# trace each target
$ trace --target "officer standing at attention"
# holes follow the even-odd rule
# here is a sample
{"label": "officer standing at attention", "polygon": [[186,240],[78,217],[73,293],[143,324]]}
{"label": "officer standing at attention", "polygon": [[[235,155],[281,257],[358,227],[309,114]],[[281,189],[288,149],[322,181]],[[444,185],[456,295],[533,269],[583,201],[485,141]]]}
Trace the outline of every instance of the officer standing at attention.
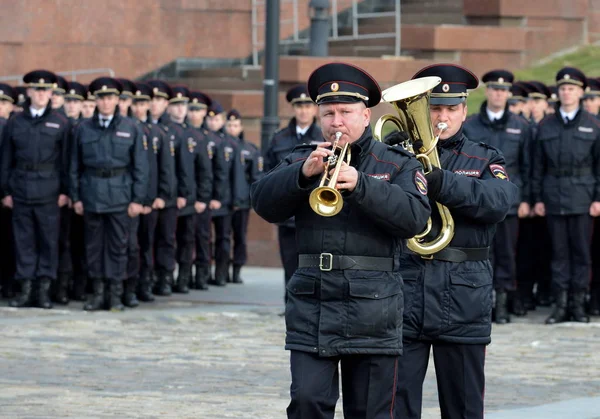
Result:
{"label": "officer standing at attention", "polygon": [[9,85],[0,82],[0,130],[4,126],[12,113],[15,101],[15,92],[13,88]]}
{"label": "officer standing at attention", "polygon": [[519,220],[529,216],[530,210],[530,161],[531,135],[528,120],[509,112],[507,102],[514,77],[511,72],[504,70],[494,70],[483,75],[482,80],[486,85],[486,100],[481,106],[479,113],[467,119],[463,127],[463,133],[471,142],[483,142],[499,149],[505,158],[505,167],[511,182],[518,186],[520,194],[519,199],[513,206],[505,219],[497,225],[492,248],[492,261],[494,276],[494,288],[496,292],[496,303],[495,316],[497,324],[504,324],[510,321],[507,308],[508,293],[512,293],[513,310],[519,315],[527,314],[521,298],[516,294],[517,286],[516,254]]}
{"label": "officer standing at attention", "polygon": [[[268,172],[276,166],[298,145],[319,143],[323,141],[321,131],[316,122],[317,107],[310,97],[306,85],[302,84],[290,88],[286,95],[286,100],[291,104],[294,114],[288,125],[274,134],[268,149],[264,154],[264,171]],[[284,269],[284,280],[286,285],[298,266],[298,252],[296,244],[296,230],[294,219],[289,219],[278,223],[278,237],[281,261]],[[287,298],[286,293],[283,300]]]}
{"label": "officer standing at attention", "polygon": [[70,195],[76,213],[84,216],[85,242],[88,276],[93,282],[94,294],[84,306],[84,310],[100,310],[105,303],[105,293],[109,295],[109,309],[123,310],[122,296],[127,267],[127,251],[131,219],[141,214],[147,191],[148,173],[148,160],[143,147],[143,132],[134,120],[120,115],[118,109],[119,94],[122,88],[117,80],[107,77],[101,77],[90,83],[89,88],[96,98],[97,111],[93,118],[80,122],[75,131],[71,155],[70,178]]}
{"label": "officer standing at attention", "polygon": [[[420,70],[412,79],[437,75],[443,81],[432,90],[429,111],[435,134],[440,134],[440,141],[437,147],[441,164],[426,175],[430,200],[441,204],[448,208],[455,223],[454,236],[449,246],[429,257],[424,258],[410,251],[402,255],[400,263],[404,284],[404,351],[399,360],[395,418],[421,418],[423,384],[432,346],[437,379],[441,416],[445,418],[483,419],[484,367],[485,350],[491,339],[492,281],[492,268],[489,258],[489,247],[492,243],[496,227],[518,200],[518,189],[509,179],[502,154],[495,148],[484,143],[470,142],[462,131],[467,112],[467,90],[478,88],[478,79],[472,72],[460,66],[449,64],[436,64]],[[446,124],[448,128],[440,133],[437,128],[440,123]],[[440,225],[434,222],[432,237]]]}
{"label": "officer standing at attention", "polygon": [[136,88],[135,83],[130,80],[123,78],[116,79],[120,82],[123,87],[123,91],[121,93],[119,97],[119,111],[121,115],[131,117],[132,115],[130,108],[133,100],[133,94]]}
{"label": "officer standing at attention", "polygon": [[233,261],[232,282],[240,284],[244,282],[240,276],[241,267],[246,264],[247,256],[247,244],[246,240],[250,208],[250,185],[256,181],[262,176],[263,170],[263,166],[262,157],[257,147],[253,144],[245,141],[241,116],[237,110],[233,109],[227,113],[226,131],[233,138],[239,140],[240,154],[240,161],[242,166],[243,176],[243,182],[238,183],[241,188],[239,206],[234,211],[232,220],[233,240]]}
{"label": "officer standing at attention", "polygon": [[65,115],[64,105],[65,101],[65,97],[64,96],[68,88],[68,83],[61,75],[56,75],[57,80],[53,88],[53,91],[51,99],[51,103],[52,109],[56,110],[62,114]]}
{"label": "officer standing at attention", "polygon": [[[256,212],[270,223],[282,222],[295,215],[299,253],[299,267],[287,284],[288,296],[286,307],[286,349],[291,351],[291,401],[287,409],[288,418],[333,418],[339,391],[338,366],[341,362],[344,417],[349,418],[389,419],[393,404],[398,357],[402,352],[402,282],[398,262],[404,240],[422,231],[430,214],[427,198],[427,183],[415,158],[403,149],[390,147],[374,140],[370,128],[371,108],[380,102],[381,92],[375,80],[361,69],[344,63],[331,63],[316,69],[307,81],[310,97],[319,105],[324,143],[299,146],[274,169],[252,185],[252,204]],[[334,188],[340,191],[344,200],[342,210],[333,217],[323,217],[314,212],[309,203],[309,196],[319,183],[325,169],[324,158],[334,154],[330,149],[338,132],[342,134],[338,146],[348,145],[351,159],[344,159]]]}
{"label": "officer standing at attention", "polygon": [[52,92],[56,77],[53,73],[43,70],[37,70],[26,74],[23,79],[27,86],[28,99],[25,104],[25,110],[11,118],[2,131],[0,142],[2,146],[0,168],[0,177],[3,205],[13,209],[12,220],[16,266],[15,280],[21,282],[21,293],[9,303],[13,307],[31,306],[34,302],[33,285],[37,285],[37,305],[42,308],[52,308],[49,292],[52,280],[56,280],[58,262],[59,210],[69,202],[66,193],[66,149],[69,133],[69,123],[65,117],[52,110],[50,103]]}
{"label": "officer standing at attention", "polygon": [[87,86],[85,86],[86,90],[87,91],[88,91],[87,95],[83,102],[82,109],[82,118],[87,119],[92,118],[96,107],[96,103],[94,95],[90,92],[89,91]]}
{"label": "officer standing at attention", "polygon": [[[535,203],[534,211],[539,216],[546,216],[552,244],[552,287],[557,304],[545,323],[552,324],[572,319],[577,322],[589,322],[589,317],[585,314],[584,303],[590,277],[591,259],[590,253],[592,217],[600,216],[600,124],[596,117],[583,110],[581,102],[587,83],[586,77],[580,70],[566,66],[556,74],[560,107],[554,115],[548,115],[539,125],[537,133],[532,185],[533,198]],[[571,313],[567,307],[569,290],[572,294]]]}

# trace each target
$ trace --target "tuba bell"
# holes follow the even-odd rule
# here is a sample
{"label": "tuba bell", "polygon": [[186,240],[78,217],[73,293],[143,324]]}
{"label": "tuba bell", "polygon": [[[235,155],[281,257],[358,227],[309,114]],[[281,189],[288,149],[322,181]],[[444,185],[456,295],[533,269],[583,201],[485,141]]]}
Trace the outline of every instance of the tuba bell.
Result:
{"label": "tuba bell", "polygon": [[[381,140],[383,127],[388,122],[394,123],[400,130],[408,133],[408,140],[400,144],[408,151],[414,153],[423,166],[425,175],[430,173],[434,166],[439,168],[441,166],[436,146],[443,131],[448,127],[443,123],[437,124],[438,135],[434,136],[429,110],[429,106],[431,90],[441,82],[441,77],[424,77],[405,82],[391,87],[382,92],[382,101],[392,104],[399,116],[388,114],[381,117],[376,123],[374,136]],[[449,245],[454,235],[455,228],[454,221],[447,207],[436,203],[442,223],[440,233],[430,241],[425,240],[432,228],[432,218],[428,219],[427,226],[423,232],[408,240],[407,245],[410,250],[424,258],[428,257],[442,250]],[[424,143],[419,149],[415,150],[414,145],[415,140],[420,140]]]}

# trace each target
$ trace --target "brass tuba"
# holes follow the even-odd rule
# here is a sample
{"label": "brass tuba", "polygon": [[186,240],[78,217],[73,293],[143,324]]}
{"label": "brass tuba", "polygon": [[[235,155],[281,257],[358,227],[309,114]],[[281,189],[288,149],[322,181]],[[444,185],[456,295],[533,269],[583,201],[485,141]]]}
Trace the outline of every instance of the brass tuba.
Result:
{"label": "brass tuba", "polygon": [[[388,114],[381,117],[376,123],[374,136],[381,140],[383,127],[386,122],[393,122],[399,129],[408,133],[410,139],[401,144],[407,151],[414,153],[423,166],[425,175],[431,172],[434,166],[439,168],[441,166],[436,146],[443,131],[448,128],[446,124],[441,123],[436,127],[439,131],[438,135],[434,136],[429,110],[429,106],[431,90],[441,82],[441,77],[424,77],[405,82],[389,88],[382,92],[382,101],[392,104],[399,116]],[[407,246],[412,251],[426,258],[440,251],[449,245],[454,235],[455,228],[453,219],[447,207],[436,203],[442,223],[440,233],[432,241],[426,241],[426,236],[430,233],[432,226],[432,219],[428,218],[427,227],[423,232],[408,240]],[[418,138],[424,143],[418,150],[414,150],[413,144]]]}
{"label": "brass tuba", "polygon": [[[312,191],[309,198],[309,202],[311,207],[317,214],[325,217],[329,217],[337,215],[343,207],[343,199],[341,193],[335,188],[342,164],[345,160],[349,165],[351,156],[349,145],[347,142],[343,147],[337,146],[342,135],[341,131],[335,133],[335,140],[332,147],[334,154],[328,158],[325,164],[325,170],[321,179],[319,186]],[[328,173],[335,167],[332,174]]]}

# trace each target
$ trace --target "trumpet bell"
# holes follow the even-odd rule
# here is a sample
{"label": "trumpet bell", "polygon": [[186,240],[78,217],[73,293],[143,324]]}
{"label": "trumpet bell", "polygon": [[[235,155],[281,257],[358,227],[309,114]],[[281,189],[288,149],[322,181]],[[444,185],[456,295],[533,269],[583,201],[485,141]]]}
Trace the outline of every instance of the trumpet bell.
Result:
{"label": "trumpet bell", "polygon": [[343,199],[341,193],[337,190],[328,186],[321,186],[314,189],[311,193],[309,199],[310,205],[314,212],[321,216],[328,217],[337,215],[343,209]]}

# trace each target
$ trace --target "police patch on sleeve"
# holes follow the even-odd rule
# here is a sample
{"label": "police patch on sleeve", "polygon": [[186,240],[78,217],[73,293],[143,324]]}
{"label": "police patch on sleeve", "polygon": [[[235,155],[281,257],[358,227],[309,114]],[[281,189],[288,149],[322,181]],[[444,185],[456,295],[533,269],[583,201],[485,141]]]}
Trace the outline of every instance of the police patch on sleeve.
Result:
{"label": "police patch on sleeve", "polygon": [[504,180],[509,180],[509,178],[505,169],[502,165],[495,164],[491,164],[489,167],[494,177]]}
{"label": "police patch on sleeve", "polygon": [[424,195],[427,195],[428,189],[427,181],[425,177],[422,172],[416,170],[415,174],[414,181],[417,188],[420,193]]}

